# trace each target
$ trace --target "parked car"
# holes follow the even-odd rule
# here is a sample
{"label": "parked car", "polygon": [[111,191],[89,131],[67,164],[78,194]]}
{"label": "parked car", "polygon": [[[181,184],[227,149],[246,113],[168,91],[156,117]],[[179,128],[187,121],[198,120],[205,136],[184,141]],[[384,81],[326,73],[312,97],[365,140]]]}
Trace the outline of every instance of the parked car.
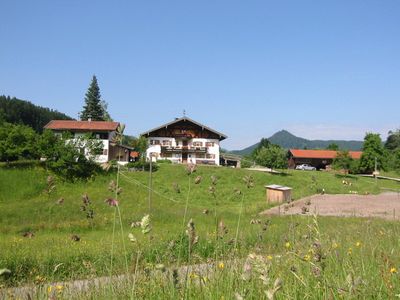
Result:
{"label": "parked car", "polygon": [[308,164],[300,164],[302,165],[297,165],[296,168],[296,170],[307,170],[312,171],[316,170],[316,168]]}

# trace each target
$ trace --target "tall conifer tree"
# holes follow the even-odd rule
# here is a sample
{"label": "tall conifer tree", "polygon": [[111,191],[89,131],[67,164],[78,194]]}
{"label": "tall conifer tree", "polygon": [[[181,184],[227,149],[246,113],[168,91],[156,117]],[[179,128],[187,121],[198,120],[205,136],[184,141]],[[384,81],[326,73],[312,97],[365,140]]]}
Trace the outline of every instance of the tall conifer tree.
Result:
{"label": "tall conifer tree", "polygon": [[82,111],[80,115],[81,120],[88,120],[89,118],[94,121],[105,121],[107,116],[109,116],[104,107],[103,102],[101,99],[100,89],[98,85],[97,79],[94,74],[91,83],[85,96],[85,104]]}

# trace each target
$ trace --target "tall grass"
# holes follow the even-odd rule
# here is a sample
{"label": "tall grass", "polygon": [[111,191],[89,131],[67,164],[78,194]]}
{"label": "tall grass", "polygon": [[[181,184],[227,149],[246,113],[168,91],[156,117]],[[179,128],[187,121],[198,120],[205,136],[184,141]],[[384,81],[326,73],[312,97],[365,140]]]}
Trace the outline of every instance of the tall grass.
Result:
{"label": "tall grass", "polygon": [[[151,214],[151,232],[142,235],[139,229],[129,228],[131,223],[139,222],[148,212],[148,173],[123,171],[117,180],[116,188],[122,187],[124,192],[113,194],[119,205],[111,208],[104,203],[109,182],[115,175],[99,177],[90,182],[73,184],[58,182],[52,197],[44,197],[47,173],[39,170],[0,170],[1,188],[0,208],[5,218],[0,219],[1,242],[0,267],[7,267],[13,274],[0,280],[7,286],[30,282],[41,285],[48,281],[65,280],[123,273],[136,274],[133,279],[105,289],[91,289],[86,296],[90,298],[216,298],[258,299],[273,296],[280,299],[348,297],[363,298],[373,291],[371,287],[379,288],[378,298],[393,297],[398,289],[399,254],[391,250],[399,247],[399,240],[391,238],[398,235],[400,227],[397,223],[378,220],[326,218],[312,219],[305,217],[259,217],[257,213],[266,208],[264,185],[272,183],[293,186],[295,198],[310,195],[323,187],[327,193],[348,192],[341,183],[342,179],[331,174],[315,172],[292,172],[286,175],[273,175],[242,170],[202,167],[189,174],[182,166],[163,165],[153,178],[154,195]],[[382,186],[396,188],[396,183],[382,182],[377,186],[367,178],[349,177],[353,182],[352,189],[361,192],[377,193]],[[91,198],[95,213],[93,226],[89,226],[79,210],[80,196],[86,192]],[[188,264],[204,264],[207,273],[193,272],[181,267]],[[189,219],[193,219],[193,229],[198,240],[192,239]],[[128,245],[128,232],[133,232],[136,241]],[[50,206],[54,207],[49,219],[42,218]],[[24,238],[20,235],[27,231],[34,233],[33,238]],[[120,226],[120,239],[115,239],[117,222]],[[176,181],[181,188],[179,193],[171,186]],[[194,176],[203,178],[198,184],[192,184]],[[63,205],[54,205],[59,197],[64,197]],[[72,234],[80,236],[80,242],[71,239]],[[59,296],[71,297],[64,289]],[[20,188],[13,193],[13,186]],[[221,220],[224,228],[221,235]]]}

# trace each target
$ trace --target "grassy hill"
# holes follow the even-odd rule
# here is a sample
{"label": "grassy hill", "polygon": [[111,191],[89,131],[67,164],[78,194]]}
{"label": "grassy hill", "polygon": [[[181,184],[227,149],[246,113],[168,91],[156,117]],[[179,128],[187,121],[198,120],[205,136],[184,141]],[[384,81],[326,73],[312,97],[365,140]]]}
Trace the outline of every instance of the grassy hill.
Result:
{"label": "grassy hill", "polygon": [[[330,140],[310,140],[298,137],[285,130],[281,130],[270,137],[268,139],[271,143],[279,145],[286,149],[294,148],[301,149],[325,149],[329,144],[334,143],[338,145],[340,149],[351,150],[355,151],[362,149],[363,142],[361,141]],[[257,147],[258,143],[255,144],[241,150],[235,150],[230,152],[240,155],[247,155],[251,153]]]}
{"label": "grassy hill", "polygon": [[[293,198],[297,199],[312,194],[323,188],[329,193],[348,193],[349,188],[341,183],[342,178],[326,172],[310,172],[294,171],[281,175],[275,175],[245,170],[214,167],[199,167],[194,174],[188,175],[183,165],[161,165],[160,169],[154,173],[151,206],[151,221],[152,231],[144,236],[139,228],[130,228],[131,223],[139,220],[149,212],[148,193],[148,173],[122,171],[118,179],[116,174],[98,177],[89,182],[68,183],[57,180],[54,191],[49,194],[45,192],[48,173],[42,169],[0,169],[0,249],[0,266],[9,268],[13,274],[4,284],[11,285],[26,282],[34,282],[41,278],[45,280],[66,280],[124,272],[126,263],[131,271],[140,250],[140,263],[150,263],[178,264],[187,261],[187,246],[180,246],[186,239],[185,231],[188,220],[193,217],[199,239],[191,258],[192,263],[201,262],[207,259],[223,258],[233,252],[242,257],[256,247],[271,253],[278,253],[287,238],[287,219],[269,218],[274,225],[268,232],[268,243],[261,242],[260,235],[266,233],[262,230],[263,224],[250,225],[250,220],[259,218],[258,213],[269,207],[265,200],[265,184],[279,184],[293,187]],[[376,186],[371,178],[349,177],[353,183],[352,190],[363,192],[378,193],[381,187],[397,187],[391,181],[382,181]],[[119,180],[122,191],[118,198],[120,204],[118,208],[108,206],[103,200],[116,196],[108,190],[110,180]],[[93,219],[87,218],[87,210],[82,212],[83,194],[88,194],[94,214]],[[219,240],[215,241],[216,233],[215,210],[218,222],[223,221],[228,232]],[[324,226],[328,232],[337,232],[336,223],[328,220]],[[211,176],[216,176],[215,197],[210,194]],[[246,187],[243,178],[252,175],[254,187]],[[130,244],[127,233],[133,233],[139,242]],[[238,250],[234,252],[235,229],[238,228]],[[109,269],[111,252],[113,252],[113,270]],[[70,238],[74,235],[80,236],[79,243]],[[27,233],[34,233],[32,238],[22,236]],[[200,182],[194,183],[197,176],[201,176]],[[62,197],[63,203],[57,204]],[[298,220],[301,224],[307,221]]]}

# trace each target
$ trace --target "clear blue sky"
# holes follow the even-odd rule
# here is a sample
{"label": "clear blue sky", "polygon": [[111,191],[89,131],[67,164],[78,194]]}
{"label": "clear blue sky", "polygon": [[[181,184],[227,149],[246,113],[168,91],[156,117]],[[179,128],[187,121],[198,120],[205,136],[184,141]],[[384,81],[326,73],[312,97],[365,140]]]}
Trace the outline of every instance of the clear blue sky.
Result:
{"label": "clear blue sky", "polygon": [[2,19],[0,30],[0,93],[31,101],[36,104],[56,109],[75,118],[82,107],[85,94],[93,74],[97,76],[103,97],[109,104],[109,112],[115,120],[127,123],[126,133],[135,135],[182,115],[183,108],[190,117],[228,135],[222,146],[234,150],[247,146],[283,128],[306,138],[324,138],[363,139],[365,131],[380,132],[384,138],[388,130],[400,128],[400,1],[215,1],[34,1],[2,0],[0,4]]}

